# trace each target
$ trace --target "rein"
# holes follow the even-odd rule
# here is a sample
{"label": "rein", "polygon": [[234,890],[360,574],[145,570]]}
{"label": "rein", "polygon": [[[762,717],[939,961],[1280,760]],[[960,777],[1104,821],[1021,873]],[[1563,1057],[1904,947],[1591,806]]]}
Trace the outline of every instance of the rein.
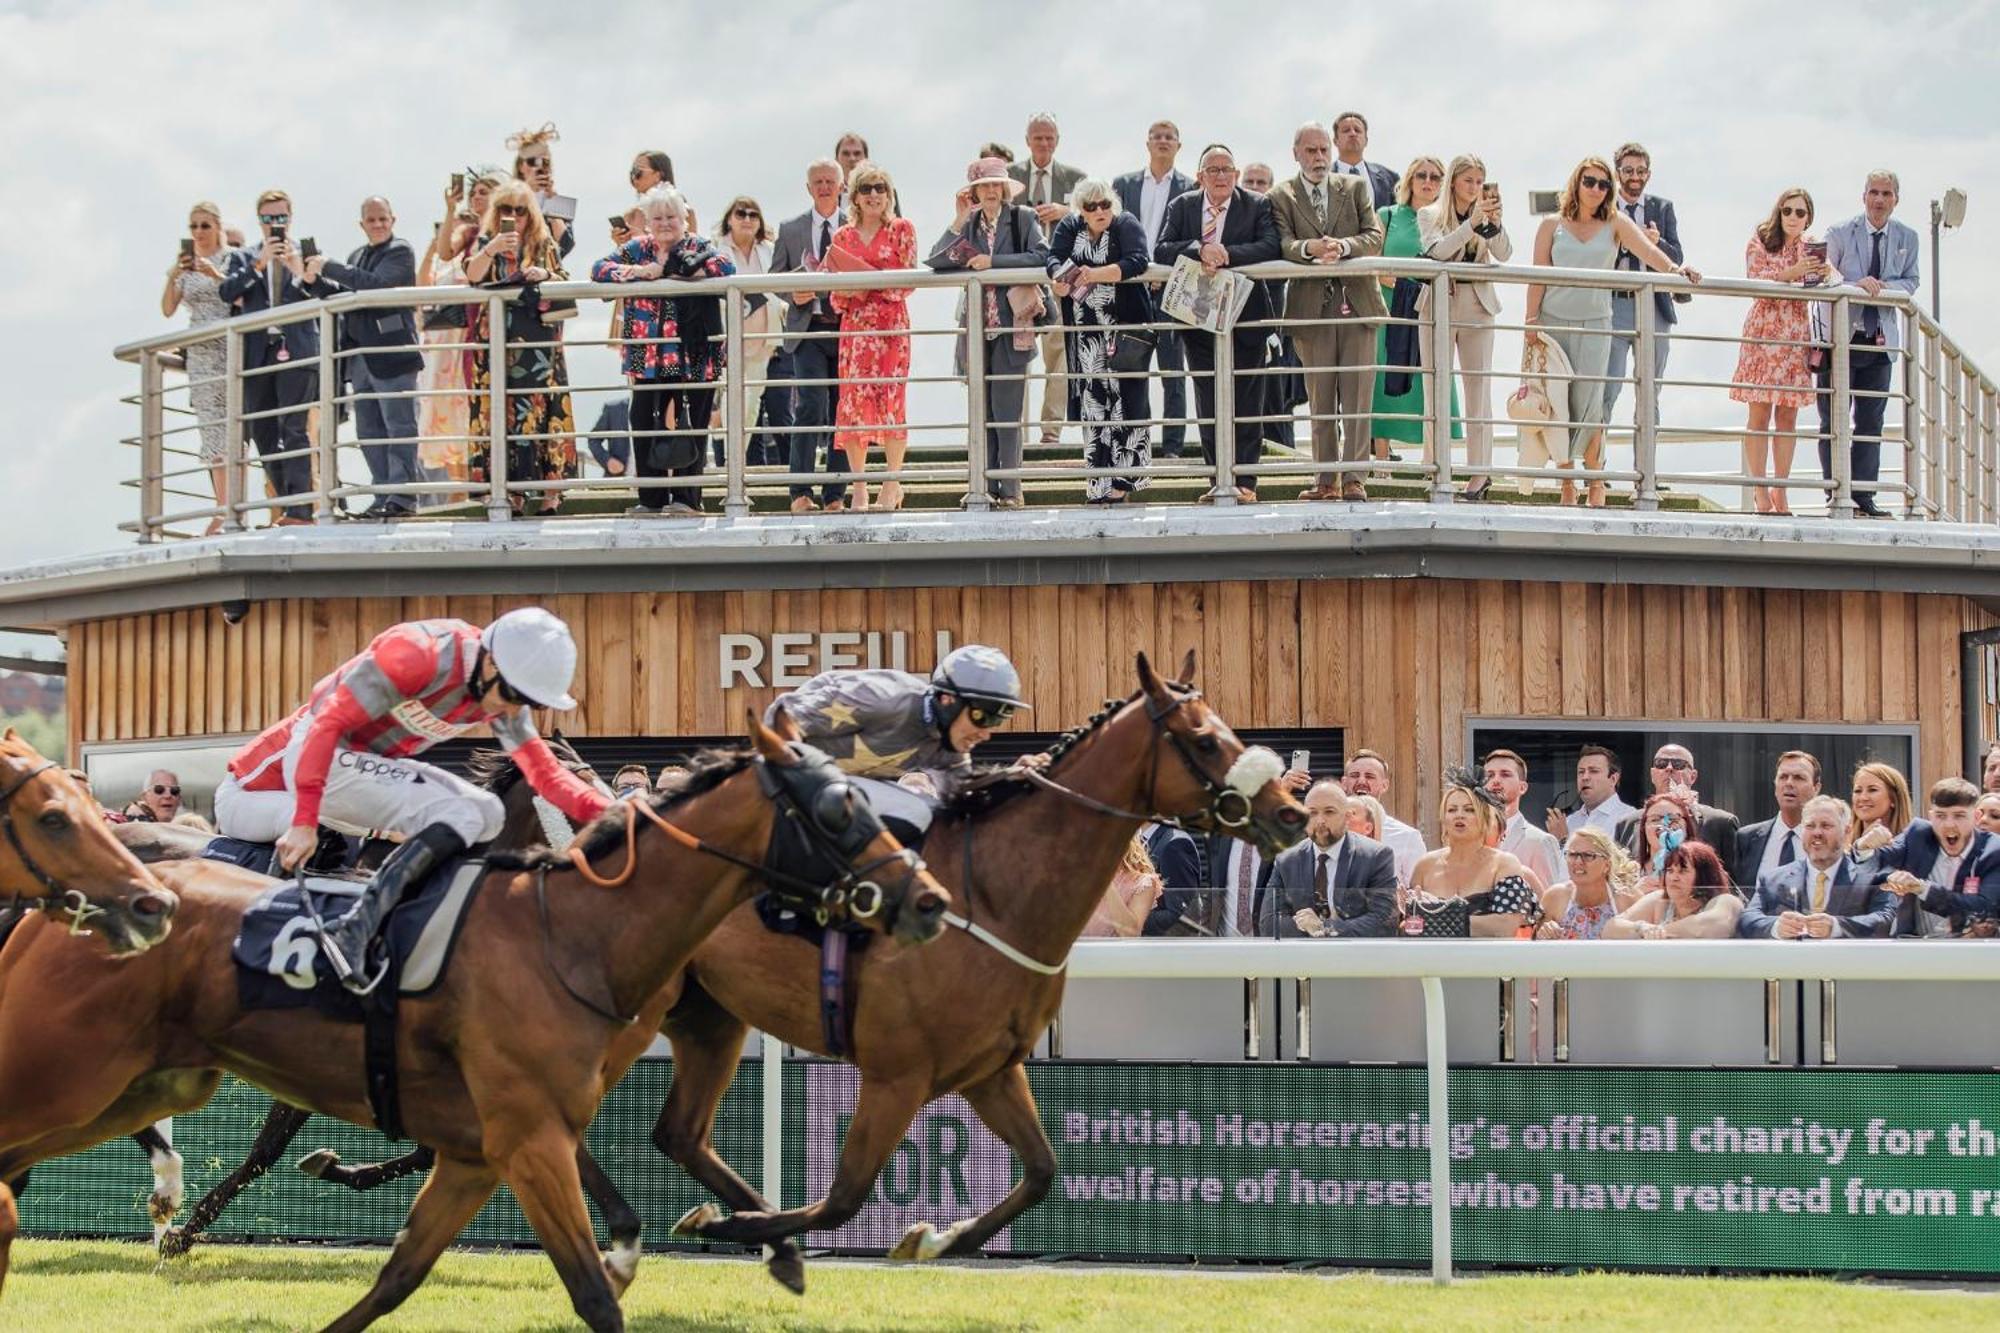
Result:
{"label": "rein", "polygon": [[57,767],[53,761],[44,760],[0,794],[0,829],[14,853],[31,876],[50,891],[47,895],[30,897],[17,890],[0,915],[0,919],[12,919],[39,908],[50,913],[65,907],[73,914],[68,931],[73,936],[90,934],[85,923],[92,917],[106,914],[106,910],[91,903],[82,891],[70,888],[41,867],[30,854],[14,824],[10,801],[39,776]]}

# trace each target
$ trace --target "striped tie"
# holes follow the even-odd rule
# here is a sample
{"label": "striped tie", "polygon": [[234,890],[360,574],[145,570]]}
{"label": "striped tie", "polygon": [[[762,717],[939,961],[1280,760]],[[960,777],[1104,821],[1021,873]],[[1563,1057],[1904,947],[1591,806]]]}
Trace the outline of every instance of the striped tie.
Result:
{"label": "striped tie", "polygon": [[1220,214],[1211,207],[1205,207],[1202,234],[1202,245],[1214,244],[1218,239]]}

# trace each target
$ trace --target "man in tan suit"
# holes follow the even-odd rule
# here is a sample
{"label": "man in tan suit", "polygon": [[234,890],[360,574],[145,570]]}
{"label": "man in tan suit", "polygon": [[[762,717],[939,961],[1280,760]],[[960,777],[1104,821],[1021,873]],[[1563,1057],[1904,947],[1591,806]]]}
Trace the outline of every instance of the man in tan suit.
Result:
{"label": "man in tan suit", "polygon": [[[1040,111],[1030,118],[1025,130],[1028,160],[1011,162],[1007,173],[1027,187],[1020,202],[1034,208],[1045,236],[1053,233],[1055,225],[1069,214],[1068,198],[1085,173],[1081,170],[1053,159],[1059,140],[1059,128],[1052,114]],[[1040,414],[1042,444],[1056,443],[1068,416],[1068,390],[1065,378],[1065,334],[1059,330],[1040,333],[1039,344],[1044,369]],[[1027,395],[1023,389],[1024,419]]]}
{"label": "man in tan suit", "polygon": [[[1360,462],[1369,458],[1373,375],[1363,368],[1374,361],[1376,320],[1388,315],[1376,278],[1290,279],[1285,304],[1286,319],[1354,321],[1294,328],[1289,331],[1304,371],[1312,421],[1313,454],[1316,462]],[[1331,266],[1347,258],[1380,255],[1384,234],[1365,178],[1331,174],[1332,137],[1324,125],[1309,121],[1295,132],[1293,151],[1300,172],[1272,189],[1268,196],[1279,231],[1283,258],[1296,263]],[[1322,472],[1300,499],[1365,501],[1366,490],[1360,474]]]}

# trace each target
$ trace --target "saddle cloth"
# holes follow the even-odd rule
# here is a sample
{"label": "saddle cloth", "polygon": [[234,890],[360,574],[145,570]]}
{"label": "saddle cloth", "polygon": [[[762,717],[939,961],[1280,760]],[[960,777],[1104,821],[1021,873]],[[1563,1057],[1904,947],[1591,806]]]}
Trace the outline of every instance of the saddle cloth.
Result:
{"label": "saddle cloth", "polygon": [[[324,958],[297,881],[287,881],[263,893],[245,914],[231,952],[237,967],[240,1004],[246,1009],[278,1009],[310,1006],[335,1017],[359,1022],[364,1016],[361,999],[336,981]],[[483,859],[461,858],[445,865],[390,914],[382,929],[390,954],[391,977],[399,995],[423,995],[437,986],[451,957],[467,910],[487,867]],[[342,916],[365,885],[353,880],[307,878],[303,883],[321,921]]]}

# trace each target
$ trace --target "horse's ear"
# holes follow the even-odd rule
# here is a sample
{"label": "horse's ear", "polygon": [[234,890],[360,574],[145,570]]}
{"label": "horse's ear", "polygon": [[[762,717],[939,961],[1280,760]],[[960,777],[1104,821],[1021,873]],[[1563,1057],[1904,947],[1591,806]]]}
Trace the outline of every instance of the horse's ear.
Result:
{"label": "horse's ear", "polygon": [[1142,691],[1150,697],[1157,698],[1164,694],[1164,686],[1145,653],[1141,650],[1136,657],[1136,665]]}
{"label": "horse's ear", "polygon": [[17,742],[21,739],[14,727],[10,726],[5,731],[4,736],[0,736],[0,741],[9,742]]}
{"label": "horse's ear", "polygon": [[794,766],[797,762],[796,756],[789,750],[783,737],[762,723],[753,711],[750,716],[751,734],[754,746],[765,760],[783,767]]}
{"label": "horse's ear", "polygon": [[1179,684],[1191,686],[1194,682],[1197,665],[1197,654],[1195,648],[1190,647],[1185,654],[1177,681]]}
{"label": "horse's ear", "polygon": [[783,740],[790,741],[803,740],[803,734],[797,722],[786,709],[781,707],[775,710],[772,728]]}

